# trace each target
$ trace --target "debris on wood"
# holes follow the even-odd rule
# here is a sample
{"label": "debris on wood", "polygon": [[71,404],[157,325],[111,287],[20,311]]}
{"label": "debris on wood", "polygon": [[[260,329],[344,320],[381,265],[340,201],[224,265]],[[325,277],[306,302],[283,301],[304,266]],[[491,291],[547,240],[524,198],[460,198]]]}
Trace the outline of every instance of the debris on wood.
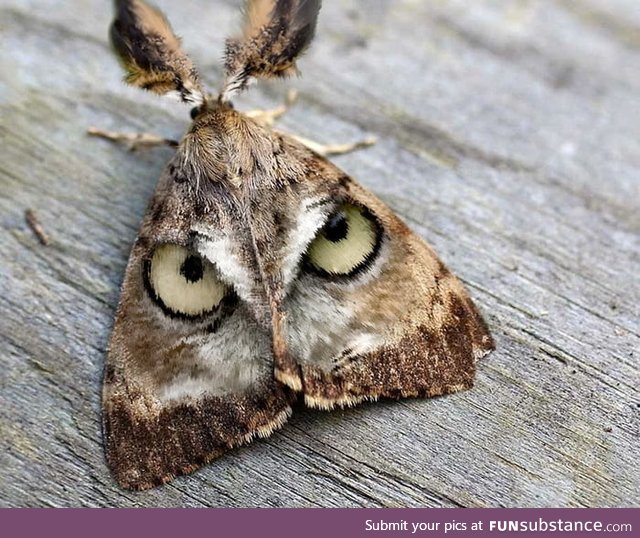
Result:
{"label": "debris on wood", "polygon": [[24,214],[26,222],[33,232],[39,241],[43,246],[48,246],[50,243],[49,237],[45,231],[38,218],[34,210],[29,208],[30,209],[26,209]]}

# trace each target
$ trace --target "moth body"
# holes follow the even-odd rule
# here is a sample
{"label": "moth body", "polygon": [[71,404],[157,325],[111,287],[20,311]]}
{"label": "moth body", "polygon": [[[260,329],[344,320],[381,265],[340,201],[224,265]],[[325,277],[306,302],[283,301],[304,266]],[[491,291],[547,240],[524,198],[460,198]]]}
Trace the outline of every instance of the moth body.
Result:
{"label": "moth body", "polygon": [[295,60],[312,38],[321,2],[308,0],[249,0],[244,36],[228,41],[225,83],[218,99],[207,97],[163,14],[139,0],[117,1],[112,39],[131,83],[161,94],[177,93],[184,102],[195,104],[192,124],[160,178],[129,259],[108,352],[103,391],[103,421],[107,459],[117,480],[125,488],[144,489],[173,479],[258,436],[265,437],[286,422],[293,402],[300,398],[311,407],[329,409],[384,397],[431,397],[469,388],[473,384],[476,360],[493,349],[492,336],[461,283],[414,233],[381,201],[327,160],[291,136],[275,131],[234,109],[229,100],[254,77],[276,77],[295,71]]}

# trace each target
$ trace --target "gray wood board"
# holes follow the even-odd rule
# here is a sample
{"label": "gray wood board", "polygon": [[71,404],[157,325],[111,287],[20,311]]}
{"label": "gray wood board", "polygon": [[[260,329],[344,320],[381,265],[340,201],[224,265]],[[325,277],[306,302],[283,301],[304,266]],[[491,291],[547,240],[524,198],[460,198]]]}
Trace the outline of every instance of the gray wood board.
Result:
{"label": "gray wood board", "polygon": [[[1,0],[0,13],[2,40],[0,203],[1,207],[0,378],[0,504],[6,506],[631,506],[640,505],[638,357],[640,346],[640,17],[636,0],[389,1],[325,1],[316,42],[300,64],[304,77],[284,83],[261,84],[237,101],[241,109],[277,105],[289,86],[300,89],[301,99],[279,127],[326,143],[377,135],[378,145],[334,160],[389,204],[463,280],[487,318],[499,349],[480,363],[475,389],[439,399],[382,402],[329,413],[298,408],[287,425],[268,439],[234,451],[194,474],[145,493],[122,492],[113,482],[103,459],[99,417],[101,370],[127,256],[157,177],[171,154],[170,148],[128,153],[124,148],[84,135],[88,126],[128,131],[147,131],[178,138],[188,125],[188,108],[125,86],[107,42],[111,3],[94,0]],[[223,39],[238,26],[238,0],[160,2],[212,90],[220,86]],[[24,209],[34,207],[52,243],[42,247],[24,222]]]}

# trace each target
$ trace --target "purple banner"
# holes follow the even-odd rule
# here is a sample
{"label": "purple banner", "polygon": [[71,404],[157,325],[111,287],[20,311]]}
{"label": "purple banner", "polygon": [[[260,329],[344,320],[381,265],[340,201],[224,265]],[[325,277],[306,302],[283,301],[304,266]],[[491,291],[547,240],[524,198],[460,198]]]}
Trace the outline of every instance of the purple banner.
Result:
{"label": "purple banner", "polygon": [[631,537],[640,536],[640,509],[117,509],[5,509],[1,511],[3,536],[86,538],[107,538],[152,535],[156,538],[199,537],[238,537],[275,536],[279,538],[309,538],[346,537],[350,538],[423,537],[503,537],[518,536],[539,537],[583,537],[604,534]]}

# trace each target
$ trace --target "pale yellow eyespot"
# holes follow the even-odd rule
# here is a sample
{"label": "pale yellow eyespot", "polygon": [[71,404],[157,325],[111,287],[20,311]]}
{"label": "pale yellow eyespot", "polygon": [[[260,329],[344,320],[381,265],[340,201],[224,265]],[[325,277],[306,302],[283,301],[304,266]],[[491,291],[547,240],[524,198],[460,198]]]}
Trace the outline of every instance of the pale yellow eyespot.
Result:
{"label": "pale yellow eyespot", "polygon": [[379,226],[374,218],[363,208],[350,204],[343,204],[329,219],[310,245],[308,252],[308,259],[313,268],[322,273],[326,273],[330,275],[349,275],[365,267],[375,256],[380,240],[380,233]]}
{"label": "pale yellow eyespot", "polygon": [[226,287],[220,280],[213,265],[202,257],[184,247],[173,244],[166,244],[157,246],[149,263],[147,272],[148,282],[152,292],[160,305],[171,314],[194,317],[213,311],[220,304],[226,293]]}

